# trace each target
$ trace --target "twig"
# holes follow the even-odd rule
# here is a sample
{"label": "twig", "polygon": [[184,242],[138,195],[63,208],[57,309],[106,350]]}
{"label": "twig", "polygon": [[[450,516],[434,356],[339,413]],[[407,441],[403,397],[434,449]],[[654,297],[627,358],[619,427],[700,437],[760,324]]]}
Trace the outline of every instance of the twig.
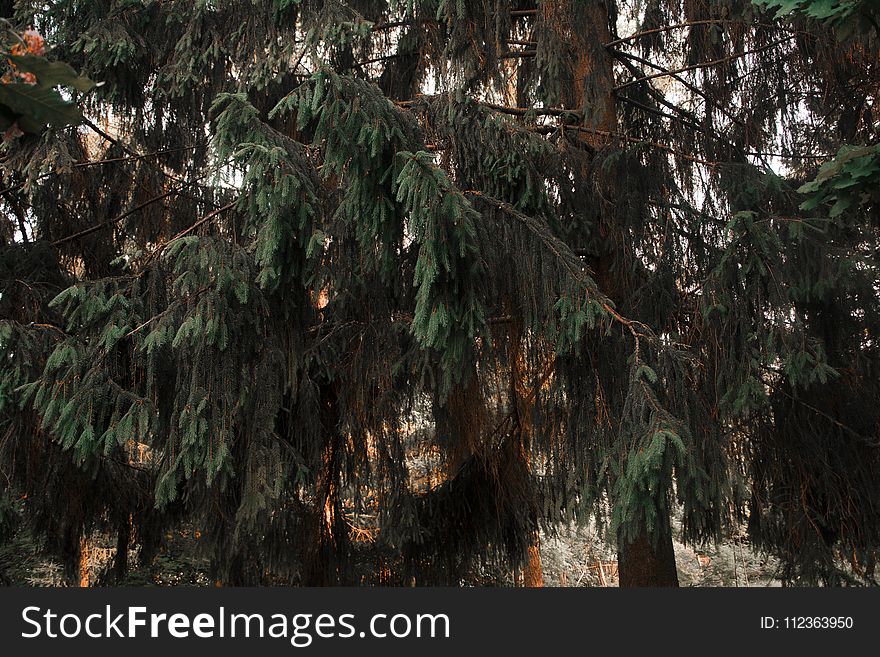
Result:
{"label": "twig", "polygon": [[[128,162],[137,161],[169,153],[185,150],[193,150],[196,146],[184,146],[156,151],[139,155],[131,155],[124,157],[110,158],[91,161],[75,162],[70,165],[74,169],[85,168],[119,162]],[[39,181],[54,175],[60,175],[67,172],[63,171],[52,171],[44,173],[29,180],[7,188],[0,191],[0,194],[5,194],[19,190],[29,183]]]}
{"label": "twig", "polygon": [[166,242],[155,249],[153,255],[163,250],[175,241],[184,237],[202,225],[210,221],[215,217],[237,205],[239,199],[236,199],[231,202],[221,207],[214,210],[197,221],[171,238]]}
{"label": "twig", "polygon": [[662,77],[676,76],[681,73],[710,67],[746,56],[763,52],[791,40],[795,36],[789,36],[783,39],[780,39],[762,47],[737,53],[714,60],[682,67],[678,69],[662,71],[657,73],[648,75],[638,79],[628,81],[613,88],[615,92],[639,83]]}
{"label": "twig", "polygon": [[183,190],[179,188],[175,188],[148,200],[114,218],[102,223],[88,228],[63,238],[53,241],[50,246],[56,247],[60,245],[86,236],[105,228],[109,228],[146,207],[152,204],[163,200]]}
{"label": "twig", "polygon": [[[734,24],[738,23],[743,24],[744,22],[740,20],[722,19],[706,19],[702,20],[692,21],[649,29],[632,34],[628,36],[619,38],[604,45],[608,48],[649,35],[685,28],[704,25],[719,24]],[[756,24],[755,27],[767,27],[785,30],[784,27],[772,24]]]}
{"label": "twig", "polygon": [[614,40],[604,45],[604,47],[608,48],[649,35],[688,27],[701,25],[723,23],[727,21],[716,19],[701,20],[682,23],[645,30],[623,37]]}

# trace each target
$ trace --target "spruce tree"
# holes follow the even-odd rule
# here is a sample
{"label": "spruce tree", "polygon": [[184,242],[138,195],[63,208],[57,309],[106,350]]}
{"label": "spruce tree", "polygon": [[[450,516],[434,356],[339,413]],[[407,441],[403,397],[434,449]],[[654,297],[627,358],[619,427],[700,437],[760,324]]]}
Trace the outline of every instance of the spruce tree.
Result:
{"label": "spruce tree", "polygon": [[719,540],[746,524],[755,546],[779,558],[784,583],[871,583],[880,536],[877,187],[878,11],[868,2],[656,0],[212,0],[62,0],[40,3],[0,3],[11,29],[34,28],[53,46],[47,57],[85,75],[58,81],[82,115],[10,134],[3,145],[0,250],[0,533],[22,522],[77,576],[84,537],[97,528],[117,536],[116,581],[123,581],[131,543],[149,563],[167,530],[188,522],[200,528],[215,578],[225,584],[460,584],[486,569],[523,570],[525,583],[540,583],[539,535],[569,521],[595,521],[618,551],[621,585],[677,585],[672,532],[693,545]]}

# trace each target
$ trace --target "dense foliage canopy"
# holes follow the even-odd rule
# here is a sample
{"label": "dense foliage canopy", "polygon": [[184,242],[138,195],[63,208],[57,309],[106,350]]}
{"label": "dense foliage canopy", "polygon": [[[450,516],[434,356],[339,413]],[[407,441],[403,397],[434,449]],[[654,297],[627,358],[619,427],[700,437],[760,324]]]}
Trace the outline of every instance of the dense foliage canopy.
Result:
{"label": "dense foliage canopy", "polygon": [[[0,97],[42,89],[71,112],[66,121],[7,122],[0,168],[0,542],[25,525],[77,576],[84,537],[98,530],[118,536],[117,580],[123,579],[130,544],[149,563],[170,527],[199,526],[215,578],[227,584],[308,583],[460,584],[484,571],[522,569],[537,584],[538,535],[569,521],[595,521],[619,551],[621,584],[677,584],[671,535],[694,544],[716,541],[746,525],[753,545],[779,558],[785,583],[872,583],[880,535],[880,265],[879,16],[873,2],[801,0],[213,0],[21,0],[0,3],[10,31],[36,30],[53,47],[39,67],[10,70]],[[68,77],[42,78],[50,61]]]}

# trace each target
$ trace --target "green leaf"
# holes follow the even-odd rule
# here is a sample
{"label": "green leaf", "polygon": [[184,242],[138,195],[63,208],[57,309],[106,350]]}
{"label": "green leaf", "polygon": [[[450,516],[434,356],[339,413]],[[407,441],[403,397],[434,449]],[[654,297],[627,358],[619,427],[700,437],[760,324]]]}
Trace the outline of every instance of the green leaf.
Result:
{"label": "green leaf", "polygon": [[[30,85],[17,83],[12,83],[5,85],[0,85],[0,105],[4,105],[15,113],[34,120],[42,125],[49,125],[60,127],[71,125],[77,125],[83,122],[83,118],[77,106],[73,102],[64,100],[58,91]],[[19,124],[22,129],[32,132],[33,125],[25,126],[20,119]]]}
{"label": "green leaf", "polygon": [[33,73],[36,77],[38,86],[44,89],[52,88],[59,85],[72,87],[85,93],[97,86],[95,82],[86,77],[78,75],[70,65],[59,61],[51,62],[42,57],[31,55],[25,55],[21,56],[9,55],[8,59],[21,71]]}

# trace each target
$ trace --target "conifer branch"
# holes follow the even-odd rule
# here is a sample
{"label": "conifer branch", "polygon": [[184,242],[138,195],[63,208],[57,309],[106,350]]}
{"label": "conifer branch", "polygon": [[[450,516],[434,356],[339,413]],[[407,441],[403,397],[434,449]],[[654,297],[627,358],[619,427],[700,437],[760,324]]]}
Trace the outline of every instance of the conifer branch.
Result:
{"label": "conifer branch", "polygon": [[87,236],[104,229],[109,228],[149,206],[159,202],[175,194],[179,193],[181,189],[175,188],[141,203],[135,207],[105,222],[90,227],[68,236],[56,240],[50,243],[53,247],[57,247],[61,245]]}
{"label": "conifer branch", "polygon": [[[542,116],[566,116],[577,117],[582,115],[581,111],[572,109],[549,107],[537,107],[533,108],[508,106],[474,99],[474,102],[485,108],[493,110],[497,112],[514,116],[525,116],[529,115]],[[408,108],[413,106],[425,99],[433,98],[433,96],[420,96],[415,99],[394,101],[394,104],[400,107]]]}
{"label": "conifer branch", "polygon": [[[99,127],[90,118],[85,118],[84,123],[104,139],[117,146],[134,159],[143,159],[143,154],[139,153],[134,149],[130,147],[119,139],[111,135]],[[180,184],[186,184],[186,181],[172,173],[159,166],[151,165],[154,169],[162,175]]]}
{"label": "conifer branch", "polygon": [[707,68],[755,54],[758,54],[774,48],[795,38],[794,36],[789,36],[761,47],[737,53],[710,61],[691,65],[672,70],[666,70],[623,83],[614,87],[614,91],[619,91],[630,86],[662,77],[675,77],[682,73]]}
{"label": "conifer branch", "polygon": [[[793,395],[782,387],[769,380],[765,380],[766,384],[775,391],[780,393],[792,401],[826,419],[839,428],[870,445],[878,445],[877,438],[872,439],[864,435],[813,405]],[[784,377],[783,373],[771,367],[764,367],[765,371]]]}
{"label": "conifer branch", "polygon": [[538,54],[536,49],[527,49],[529,50],[511,51],[507,51],[499,55],[499,59],[505,59],[528,58],[534,57]]}
{"label": "conifer branch", "polygon": [[677,122],[698,132],[704,132],[704,129],[687,118],[664,112],[657,108],[646,105],[626,95],[618,95],[617,98],[644,111],[648,112],[669,120]]}
{"label": "conifer branch", "polygon": [[[444,22],[432,17],[423,17],[419,18],[413,18],[374,24],[371,28],[372,32],[385,31],[402,27],[409,27],[424,24],[438,24]],[[525,10],[510,10],[509,15],[514,18],[519,18],[533,16],[537,14],[537,9],[529,9]]]}
{"label": "conifer branch", "polygon": [[751,24],[741,20],[723,19],[705,19],[701,20],[689,21],[671,25],[658,27],[642,31],[623,37],[613,40],[603,45],[607,48],[609,48],[647,36],[656,34],[669,32],[675,30],[708,25],[730,25],[734,24],[739,25],[771,28],[786,32],[789,32],[806,35],[810,35],[810,33],[805,31],[797,31],[778,24],[757,23]]}
{"label": "conifer branch", "polygon": [[157,253],[163,250],[176,241],[186,236],[201,226],[209,222],[224,212],[234,207],[238,204],[239,200],[237,197],[236,199],[219,208],[214,210],[195,222],[190,226],[176,234],[165,243],[157,248],[155,251]]}
{"label": "conifer branch", "polygon": [[[71,163],[71,168],[78,169],[122,162],[131,162],[138,161],[171,153],[194,149],[197,146],[184,146],[172,148],[163,149],[139,155],[130,155],[122,157],[110,158],[95,160],[90,160]],[[27,185],[50,177],[56,175],[61,175],[66,172],[64,170],[46,172],[26,181],[7,188],[0,191],[0,194],[5,194],[16,191],[23,188]]]}
{"label": "conifer branch", "polygon": [[[552,358],[544,369],[533,381],[528,394],[519,402],[523,405],[528,405],[536,398],[541,389],[546,383],[555,371],[556,363],[556,359]],[[488,436],[489,441],[501,434],[505,428],[507,424],[514,420],[517,412],[517,404],[513,404],[511,409],[506,414],[495,426]]]}
{"label": "conifer branch", "polygon": [[740,23],[743,21],[732,21],[728,19],[705,19],[701,20],[689,21],[672,25],[664,26],[641,31],[627,36],[618,38],[605,44],[604,47],[609,48],[653,34],[663,33],[675,30],[704,25],[719,24]]}
{"label": "conifer branch", "polygon": [[[573,269],[571,265],[572,259],[577,257],[566,243],[557,238],[542,239],[543,243],[559,261],[571,276],[573,280],[584,281],[583,271]],[[594,287],[587,285],[585,290],[588,296],[592,295],[597,297],[597,301],[612,319],[622,324],[635,338],[638,346],[638,340],[641,335],[636,329],[637,326],[645,326],[641,322],[623,317],[613,307],[608,299]],[[467,196],[478,198],[502,210],[506,213],[526,224],[530,229],[534,230],[535,219],[521,212],[508,203],[484,194],[478,190],[466,190],[461,193]],[[587,277],[587,281],[592,282],[591,278]]]}
{"label": "conifer branch", "polygon": [[[614,93],[618,94],[620,89],[640,81],[657,77],[668,76],[673,78],[695,94],[700,97],[709,105],[715,108],[736,124],[745,127],[743,121],[732,114],[729,110],[718,103],[703,90],[679,75],[680,71],[672,71],[636,55],[622,51],[612,51],[626,67],[626,59],[634,60],[656,69],[660,72],[653,76],[645,76],[643,72],[639,71],[642,76],[615,88]],[[649,92],[657,101],[664,96],[658,91],[651,85],[645,85]],[[676,107],[664,99],[661,103],[670,108]],[[633,66],[627,66],[630,70],[637,69]],[[681,111],[679,107],[676,111]]]}

